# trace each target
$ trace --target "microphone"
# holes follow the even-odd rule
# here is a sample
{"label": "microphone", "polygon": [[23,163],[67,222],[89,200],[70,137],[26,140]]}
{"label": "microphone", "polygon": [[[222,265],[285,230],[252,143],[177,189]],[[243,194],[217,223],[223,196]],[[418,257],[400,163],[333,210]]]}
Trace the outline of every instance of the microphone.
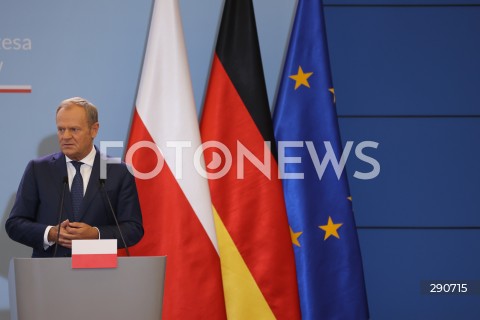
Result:
{"label": "microphone", "polygon": [[111,203],[111,201],[108,195],[108,193],[105,189],[105,179],[99,179],[101,188],[104,192],[106,196],[109,206],[111,212],[118,230],[123,244],[126,252],[127,257],[128,256],[130,256],[128,248],[125,241],[120,227],[117,219],[116,216],[115,212]]}
{"label": "microphone", "polygon": [[65,190],[68,183],[68,176],[64,176],[63,178],[62,187],[62,192],[61,196],[59,212],[58,217],[57,229],[57,233],[54,250],[53,257],[56,257],[57,250],[60,233],[60,225],[63,213],[63,207],[65,194]]}

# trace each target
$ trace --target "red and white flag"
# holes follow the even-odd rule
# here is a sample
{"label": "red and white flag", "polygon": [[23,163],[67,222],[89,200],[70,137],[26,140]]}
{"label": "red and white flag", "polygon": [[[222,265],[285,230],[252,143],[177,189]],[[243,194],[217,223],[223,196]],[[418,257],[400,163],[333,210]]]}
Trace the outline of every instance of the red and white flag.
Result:
{"label": "red and white flag", "polygon": [[117,239],[103,239],[101,240],[72,240],[72,268],[117,268]]}
{"label": "red and white flag", "polygon": [[207,180],[196,171],[195,164],[203,166],[203,157],[194,158],[195,150],[201,150],[199,128],[177,0],[155,0],[142,72],[125,161],[130,164],[136,173],[136,181],[142,212],[145,234],[142,240],[130,249],[131,255],[167,255],[167,260],[163,312],[163,319],[226,319],[219,257],[211,203]]}

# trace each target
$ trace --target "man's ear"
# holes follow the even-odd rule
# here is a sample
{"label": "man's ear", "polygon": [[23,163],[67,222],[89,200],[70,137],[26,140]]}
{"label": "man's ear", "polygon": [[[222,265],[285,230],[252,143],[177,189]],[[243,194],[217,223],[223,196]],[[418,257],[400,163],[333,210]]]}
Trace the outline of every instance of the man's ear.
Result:
{"label": "man's ear", "polygon": [[99,127],[99,123],[97,122],[95,123],[90,127],[90,131],[91,133],[92,139],[96,137],[98,133]]}

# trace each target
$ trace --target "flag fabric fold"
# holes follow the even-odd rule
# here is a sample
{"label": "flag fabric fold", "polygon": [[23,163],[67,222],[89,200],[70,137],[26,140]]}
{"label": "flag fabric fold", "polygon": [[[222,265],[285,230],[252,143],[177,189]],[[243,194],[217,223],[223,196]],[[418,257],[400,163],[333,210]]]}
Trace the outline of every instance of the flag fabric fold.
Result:
{"label": "flag fabric fold", "polygon": [[[135,173],[145,232],[143,239],[136,245],[130,248],[131,255],[141,256],[166,255],[167,259],[162,317],[166,319],[226,319],[219,255],[207,178],[199,174],[195,167],[194,155],[196,150],[201,148],[199,129],[180,15],[177,0],[155,0],[150,28],[129,138],[126,159]],[[200,157],[196,161],[201,165],[204,159]]]}
{"label": "flag fabric fold", "polygon": [[293,251],[285,208],[281,183],[278,178],[273,128],[264,79],[252,0],[236,1],[226,0],[211,69],[201,122],[201,129],[206,167],[208,174],[219,246],[226,307],[228,319],[300,319],[300,314]]}
{"label": "flag fabric fold", "polygon": [[332,85],[322,4],[320,0],[299,0],[287,54],[274,111],[274,124],[275,136],[279,144],[279,153],[285,160],[281,169],[284,173],[283,182],[288,217],[294,246],[302,319],[368,319],[369,315],[365,289],[361,257],[347,179],[344,171],[339,178],[330,163],[324,171],[318,169],[330,158],[323,156],[331,149],[339,161],[342,149],[335,106],[335,92]]}

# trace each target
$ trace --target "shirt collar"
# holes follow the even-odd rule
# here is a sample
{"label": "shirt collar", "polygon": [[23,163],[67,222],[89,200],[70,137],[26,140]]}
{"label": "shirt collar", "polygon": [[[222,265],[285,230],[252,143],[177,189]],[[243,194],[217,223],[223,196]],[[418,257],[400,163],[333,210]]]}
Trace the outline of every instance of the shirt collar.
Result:
{"label": "shirt collar", "polygon": [[[96,153],[96,151],[95,147],[92,146],[92,149],[88,155],[79,161],[92,167],[93,167],[94,162]],[[66,161],[67,163],[73,161],[73,160],[66,156],[65,155]]]}

